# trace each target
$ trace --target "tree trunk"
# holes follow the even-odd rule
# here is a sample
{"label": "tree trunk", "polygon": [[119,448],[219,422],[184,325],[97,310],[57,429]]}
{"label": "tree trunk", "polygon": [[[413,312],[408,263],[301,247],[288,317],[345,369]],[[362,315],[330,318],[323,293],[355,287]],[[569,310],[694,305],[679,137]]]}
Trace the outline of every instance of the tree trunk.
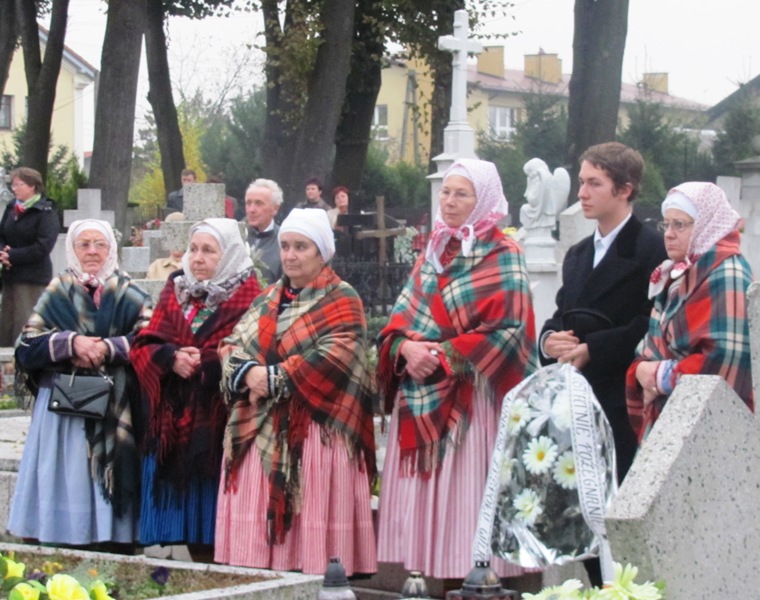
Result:
{"label": "tree trunk", "polygon": [[101,71],[95,119],[95,132],[90,179],[90,188],[100,188],[104,208],[115,210],[116,227],[124,233],[126,222],[126,211],[130,180],[137,87],[142,39],[145,21],[145,0],[140,0],[110,2],[101,60]]}
{"label": "tree trunk", "polygon": [[181,172],[185,166],[181,133],[175,104],[173,99],[164,28],[164,13],[162,0],[146,0],[146,24],[145,31],[146,55],[150,87],[148,97],[155,118],[165,190],[167,194],[181,185]]}
{"label": "tree trunk", "polygon": [[27,107],[27,123],[22,148],[21,164],[38,170],[45,181],[47,173],[47,162],[50,143],[50,132],[58,78],[61,66],[66,29],[69,0],[54,0],[52,6],[50,28],[43,61],[41,57],[38,26],[36,20],[36,6],[34,0],[21,0],[19,14],[19,27],[22,41],[28,90]]}
{"label": "tree trunk", "polygon": [[322,41],[317,51],[316,63],[310,77],[306,104],[290,175],[284,188],[286,197],[297,197],[296,193],[302,189],[305,180],[310,177],[317,177],[324,181],[327,173],[346,91],[346,82],[349,74],[354,24],[355,0],[331,0],[324,3],[321,16],[322,30]]}
{"label": "tree trunk", "polygon": [[356,39],[352,53],[351,67],[346,86],[346,95],[340,122],[337,131],[335,145],[335,158],[332,171],[331,186],[344,186],[351,190],[359,189],[370,141],[375,104],[381,84],[381,62],[377,58],[383,56],[385,47],[383,29],[374,25],[381,16],[382,3],[370,1],[359,3],[358,10],[362,17],[356,24]]}
{"label": "tree trunk", "polygon": [[4,92],[4,87],[7,81],[9,74],[10,65],[13,59],[16,42],[18,38],[18,29],[16,15],[16,0],[6,0],[0,3],[0,97]]}
{"label": "tree trunk", "polygon": [[568,121],[566,148],[566,161],[571,171],[572,191],[573,197],[577,189],[578,158],[589,146],[615,139],[617,125],[622,75],[622,64],[626,38],[629,0],[576,0],[573,51],[573,71],[569,86]]}
{"label": "tree trunk", "polygon": [[[278,0],[262,0],[267,57],[265,68],[267,86],[266,91],[266,119],[263,145],[266,150],[262,154],[262,160],[265,177],[276,180],[283,188],[290,172],[290,159],[295,155],[295,137],[293,127],[286,117],[295,110],[295,105],[288,93],[287,80],[277,56],[283,40],[283,32],[279,22]],[[288,204],[294,201],[286,193],[284,201]],[[285,211],[280,211],[280,217],[284,216]]]}

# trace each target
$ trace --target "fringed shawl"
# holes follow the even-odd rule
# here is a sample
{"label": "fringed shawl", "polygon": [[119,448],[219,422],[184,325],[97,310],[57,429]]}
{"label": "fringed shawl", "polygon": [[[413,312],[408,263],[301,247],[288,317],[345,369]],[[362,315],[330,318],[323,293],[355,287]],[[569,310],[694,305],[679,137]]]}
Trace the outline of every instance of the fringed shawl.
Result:
{"label": "fringed shawl", "polygon": [[[409,471],[429,475],[437,468],[450,444],[456,445],[466,434],[475,384],[482,387],[485,395],[499,402],[508,391],[537,368],[535,326],[527,272],[522,253],[515,241],[495,229],[483,239],[477,239],[469,256],[457,255],[439,276],[432,265],[420,257],[392,312],[389,322],[380,335],[378,378],[388,413],[397,397],[401,457]],[[429,378],[423,385],[417,384],[398,368],[403,360],[393,355],[401,338],[417,341],[442,341],[454,376]]]}
{"label": "fringed shawl", "polygon": [[[29,346],[46,342],[43,337],[61,331],[72,331],[79,334],[105,338],[133,335],[150,320],[152,302],[147,292],[132,283],[128,276],[117,271],[104,280],[99,309],[90,295],[72,272],[67,271],[51,281],[23,330],[16,353],[18,365],[24,369],[24,352]],[[139,454],[136,444],[135,428],[139,426],[139,389],[131,365],[105,363],[103,368],[114,380],[114,393],[103,421],[86,420],[85,427],[90,450],[92,476],[98,481],[105,496],[112,504],[116,515],[121,515],[131,505],[135,508],[139,501]],[[28,370],[28,384],[34,393],[43,369]],[[66,363],[44,367],[70,371],[73,365]]]}
{"label": "fringed shawl", "polygon": [[285,278],[280,280],[257,299],[225,342],[233,348],[223,359],[223,389],[228,390],[235,371],[250,360],[262,365],[277,365],[284,379],[278,397],[262,399],[254,407],[249,403],[247,391],[242,394],[226,392],[231,412],[225,435],[225,468],[227,485],[234,489],[236,471],[249,448],[255,443],[269,480],[268,543],[281,543],[300,502],[300,460],[309,425],[313,420],[321,426],[323,443],[330,444],[335,434],[343,437],[349,450],[361,468],[366,468],[371,482],[376,474],[372,406],[373,384],[367,365],[366,323],[361,300],[351,286],[344,282],[328,267],[324,267],[315,280],[302,290],[289,307],[278,316],[278,306]]}
{"label": "fringed shawl", "polygon": [[[149,406],[148,430],[144,446],[146,451],[156,455],[157,477],[171,482],[176,489],[183,489],[194,476],[214,479],[219,477],[222,454],[222,440],[228,412],[220,391],[221,369],[217,348],[222,339],[229,334],[260,291],[257,280],[250,268],[247,277],[228,300],[219,305],[194,334],[183,312],[175,292],[175,278],[169,279],[162,292],[150,323],[136,338],[130,355]],[[201,355],[201,365],[194,375],[186,380],[172,370],[174,354],[178,348],[186,346],[199,348]]]}
{"label": "fringed shawl", "polygon": [[708,374],[722,376],[751,410],[754,406],[751,373],[749,326],[747,311],[746,291],[752,281],[751,268],[739,252],[739,233],[734,231],[720,241],[696,261],[676,283],[675,293],[665,289],[655,299],[647,334],[638,351],[639,356],[630,367],[627,374],[626,397],[630,419],[637,436],[642,439],[658,417],[668,397],[661,396],[644,409],[642,390],[636,379],[636,368],[641,361],[677,360],[674,370],[676,377],[685,374]]}

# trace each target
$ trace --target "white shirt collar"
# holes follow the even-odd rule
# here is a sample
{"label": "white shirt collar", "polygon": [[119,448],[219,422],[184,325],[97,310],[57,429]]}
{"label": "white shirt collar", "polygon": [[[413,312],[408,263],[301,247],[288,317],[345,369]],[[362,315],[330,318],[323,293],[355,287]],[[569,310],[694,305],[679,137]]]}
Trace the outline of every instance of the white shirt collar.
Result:
{"label": "white shirt collar", "polygon": [[596,267],[606,254],[608,250],[615,240],[619,233],[630,219],[632,215],[632,211],[610,232],[604,237],[597,226],[594,235],[594,247],[595,251],[594,258],[594,267]]}

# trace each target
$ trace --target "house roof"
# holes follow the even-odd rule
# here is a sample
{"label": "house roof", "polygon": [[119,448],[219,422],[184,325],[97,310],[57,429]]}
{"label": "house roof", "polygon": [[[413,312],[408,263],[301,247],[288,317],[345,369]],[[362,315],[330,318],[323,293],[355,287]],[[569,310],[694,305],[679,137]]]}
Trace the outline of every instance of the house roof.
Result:
{"label": "house roof", "polygon": [[[75,70],[79,74],[93,81],[97,78],[99,71],[82,57],[64,44],[63,56],[63,60],[67,61]],[[45,27],[39,24],[39,31],[40,39],[43,44],[47,44],[49,32]]]}
{"label": "house roof", "polygon": [[707,114],[710,120],[713,121],[719,118],[731,108],[742,100],[749,94],[760,92],[760,74],[746,83],[740,84],[739,88],[719,102],[707,110]]}
{"label": "house roof", "polygon": [[[512,69],[505,69],[503,78],[477,71],[477,65],[468,65],[468,84],[476,85],[483,90],[506,93],[532,93],[540,90],[544,93],[568,97],[569,91],[570,74],[563,74],[560,83],[541,82],[535,78],[526,76],[524,71]],[[708,106],[693,101],[649,89],[647,93],[650,101],[661,104],[668,107],[701,112],[707,110]],[[642,90],[638,84],[622,83],[621,88],[621,103],[632,104],[641,98]]]}

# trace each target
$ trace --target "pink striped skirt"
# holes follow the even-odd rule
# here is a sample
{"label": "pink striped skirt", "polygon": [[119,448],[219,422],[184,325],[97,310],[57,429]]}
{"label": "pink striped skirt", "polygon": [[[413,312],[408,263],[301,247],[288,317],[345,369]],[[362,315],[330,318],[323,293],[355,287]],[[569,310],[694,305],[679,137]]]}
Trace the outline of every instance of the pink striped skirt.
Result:
{"label": "pink striped skirt", "polygon": [[376,545],[370,501],[370,490],[367,472],[360,470],[357,460],[349,458],[345,444],[340,436],[334,436],[330,446],[322,444],[320,427],[312,422],[304,445],[301,474],[301,505],[283,544],[267,545],[267,524],[266,515],[269,496],[269,485],[255,444],[250,447],[239,468],[237,491],[225,492],[223,478],[219,486],[215,544],[215,561],[233,565],[287,571],[301,571],[307,574],[324,574],[330,556],[340,557],[348,575],[355,572],[372,573],[377,570]]}
{"label": "pink striped skirt", "polygon": [[[380,562],[401,562],[409,570],[418,570],[429,577],[463,579],[473,567],[473,543],[479,511],[499,424],[500,402],[496,403],[478,396],[476,391],[471,422],[465,438],[457,448],[449,447],[438,470],[426,480],[418,476],[409,476],[401,473],[398,440],[398,414],[394,409],[389,430],[387,451],[381,483],[378,534],[378,558]],[[514,577],[526,572],[523,568],[493,556],[491,566],[502,577]]]}

